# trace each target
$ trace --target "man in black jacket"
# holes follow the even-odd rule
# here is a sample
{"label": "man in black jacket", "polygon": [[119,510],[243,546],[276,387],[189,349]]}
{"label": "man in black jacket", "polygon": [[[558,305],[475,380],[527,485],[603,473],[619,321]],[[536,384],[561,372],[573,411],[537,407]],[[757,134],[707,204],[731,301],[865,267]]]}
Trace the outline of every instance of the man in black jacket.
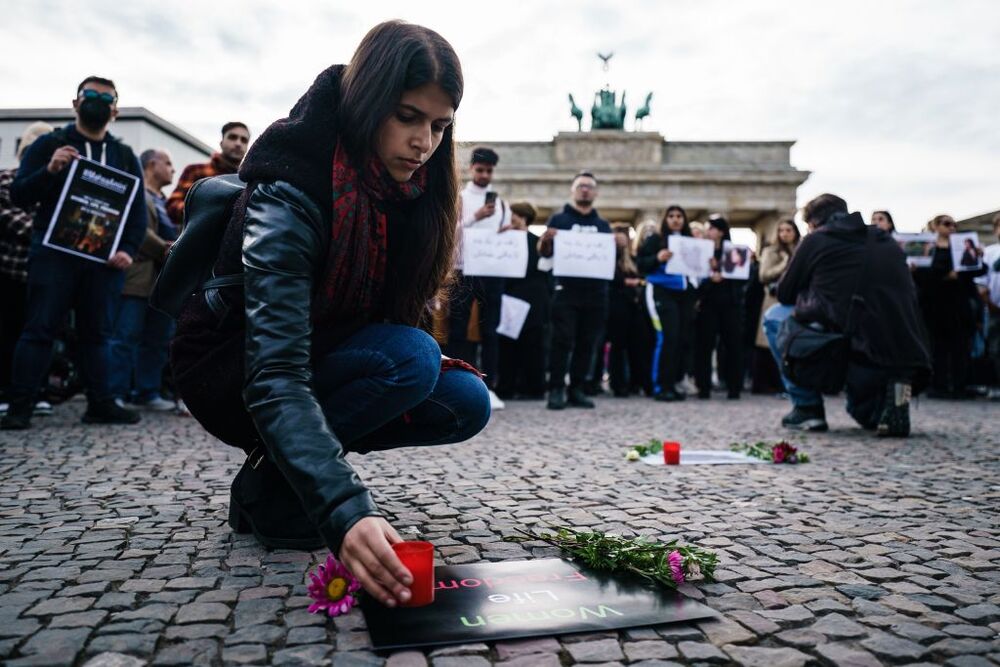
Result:
{"label": "man in black jacket", "polygon": [[[801,242],[777,288],[779,303],[767,312],[764,325],[772,350],[780,363],[777,334],[782,322],[793,312],[799,322],[820,324],[830,330],[846,331],[854,294],[863,299],[854,306],[854,323],[846,385],[847,410],[861,426],[888,436],[909,435],[909,401],[914,385],[919,390],[926,381],[931,366],[926,337],[918,311],[915,289],[902,252],[892,238],[877,228],[866,226],[859,212],[849,214],[845,200],[827,193],[808,202],[803,215],[813,231]],[[795,408],[781,421],[785,427],[818,431],[827,429],[822,394],[796,386],[783,377]]]}
{"label": "man in black jacket", "polygon": [[109,344],[117,301],[124,281],[124,269],[131,265],[147,230],[145,208],[140,204],[131,207],[117,251],[105,265],[42,246],[42,241],[57,204],[72,161],[83,156],[137,176],[141,187],[142,171],[132,150],[107,132],[109,124],[117,114],[117,91],[112,80],[91,76],[80,84],[73,104],[77,121],[36,140],[25,155],[10,189],[12,202],[28,211],[37,206],[29,257],[27,321],[14,355],[10,408],[0,425],[4,429],[29,429],[35,399],[48,369],[53,342],[60,333],[70,308],[74,309],[79,340],[78,363],[87,388],[88,407],[82,419],[86,423],[138,423],[139,415],[118,405],[111,395],[109,384]]}

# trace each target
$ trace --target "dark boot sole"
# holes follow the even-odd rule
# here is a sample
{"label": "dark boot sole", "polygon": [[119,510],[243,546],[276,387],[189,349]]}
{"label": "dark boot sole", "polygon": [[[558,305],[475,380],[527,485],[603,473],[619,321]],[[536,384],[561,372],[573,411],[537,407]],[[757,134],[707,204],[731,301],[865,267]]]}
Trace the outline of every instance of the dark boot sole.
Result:
{"label": "dark boot sole", "polygon": [[881,418],[877,426],[877,435],[880,437],[908,437],[910,434],[909,404],[902,406],[897,406],[886,409]]}
{"label": "dark boot sole", "polygon": [[788,429],[813,432],[825,432],[829,430],[828,423],[824,420],[809,420],[798,424],[782,424],[782,426]]}
{"label": "dark boot sole", "polygon": [[295,538],[277,538],[264,535],[257,530],[249,514],[242,509],[236,502],[231,499],[228,522],[233,531],[240,534],[247,534],[252,533],[260,544],[271,549],[284,549],[308,551],[314,551],[323,547],[324,543],[321,537],[317,534],[313,537]]}

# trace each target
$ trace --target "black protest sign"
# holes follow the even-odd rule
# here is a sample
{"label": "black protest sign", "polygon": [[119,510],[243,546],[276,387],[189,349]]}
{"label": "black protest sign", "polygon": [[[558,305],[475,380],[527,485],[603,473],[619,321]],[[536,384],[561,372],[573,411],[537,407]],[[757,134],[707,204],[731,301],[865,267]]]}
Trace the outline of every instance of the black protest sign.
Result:
{"label": "black protest sign", "polygon": [[387,608],[366,594],[361,603],[374,648],[381,650],[488,641],[595,631],[660,624],[716,616],[711,609],[674,591],[642,579],[595,572],[577,564],[559,559],[537,560],[436,567],[435,600],[431,605],[418,608]]}
{"label": "black protest sign", "polygon": [[136,176],[85,158],[77,158],[71,163],[65,184],[43,240],[44,245],[57,250],[102,263],[107,262],[116,252],[131,207],[141,184]]}

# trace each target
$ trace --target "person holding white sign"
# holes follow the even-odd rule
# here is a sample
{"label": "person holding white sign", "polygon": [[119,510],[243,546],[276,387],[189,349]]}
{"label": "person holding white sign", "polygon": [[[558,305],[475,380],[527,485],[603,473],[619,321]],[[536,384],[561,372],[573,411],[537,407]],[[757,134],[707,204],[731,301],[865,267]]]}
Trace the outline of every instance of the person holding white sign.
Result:
{"label": "person holding white sign", "polygon": [[27,322],[14,354],[10,409],[0,425],[4,429],[29,429],[35,399],[48,370],[55,336],[62,330],[69,311],[74,309],[79,340],[78,364],[87,390],[88,406],[83,416],[84,423],[136,423],[140,415],[115,404],[109,386],[109,344],[117,301],[124,282],[124,269],[130,266],[145,235],[147,221],[144,206],[130,206],[117,251],[104,263],[68,254],[42,245],[73,162],[82,156],[137,178],[141,188],[143,174],[133,150],[107,131],[117,114],[118,92],[110,79],[91,76],[80,82],[73,104],[76,121],[37,139],[24,156],[10,190],[12,202],[26,210],[36,209],[29,259]]}
{"label": "person holding white sign", "polygon": [[[548,409],[559,410],[568,406],[593,409],[596,405],[584,394],[584,386],[594,367],[599,342],[603,339],[607,320],[609,284],[613,274],[607,279],[556,276],[555,292],[552,301],[552,342],[550,356]],[[571,202],[549,219],[548,228],[539,241],[538,250],[541,257],[552,257],[554,253],[554,240],[559,232],[608,234],[611,241],[611,225],[600,216],[593,205],[599,191],[597,180],[591,172],[579,172],[571,183]],[[565,390],[567,370],[570,375],[569,391]]]}
{"label": "person holding white sign", "polygon": [[498,371],[498,336],[496,329],[500,322],[501,299],[504,289],[505,278],[488,276],[468,276],[464,274],[462,236],[465,231],[486,230],[498,233],[510,229],[511,212],[508,204],[498,197],[491,185],[495,168],[499,160],[498,154],[490,148],[478,147],[473,150],[469,170],[470,179],[460,194],[461,216],[455,265],[456,279],[451,291],[449,323],[449,341],[445,351],[446,355],[477,364],[477,344],[468,339],[468,329],[474,300],[479,304],[479,333],[481,341],[481,367],[488,388],[493,409],[504,409],[504,403],[494,392]]}
{"label": "person holding white sign", "polygon": [[695,374],[699,399],[710,399],[712,380],[712,354],[721,345],[725,355],[718,355],[718,375],[725,381],[728,399],[739,399],[742,388],[743,373],[742,332],[740,313],[742,281],[726,279],[722,274],[722,261],[725,241],[730,241],[730,230],[728,222],[722,216],[716,215],[709,219],[706,237],[715,243],[716,249],[712,259],[710,276],[699,285],[696,309],[696,343]]}
{"label": "person holding white sign", "polygon": [[957,230],[957,224],[951,215],[939,215],[931,220],[930,227],[938,235],[930,266],[917,268],[913,274],[918,290],[921,308],[931,341],[933,364],[933,374],[928,396],[932,398],[967,399],[973,395],[966,388],[972,336],[976,327],[976,314],[971,305],[979,296],[973,279],[986,274],[986,269],[982,264],[978,270],[967,271],[958,266],[952,248],[952,236]]}

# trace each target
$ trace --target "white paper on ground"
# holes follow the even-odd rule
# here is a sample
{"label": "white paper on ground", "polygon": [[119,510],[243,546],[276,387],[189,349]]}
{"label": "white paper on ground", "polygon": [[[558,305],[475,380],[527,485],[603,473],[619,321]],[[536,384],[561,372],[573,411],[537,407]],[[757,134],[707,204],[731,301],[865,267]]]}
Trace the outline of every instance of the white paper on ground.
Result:
{"label": "white paper on ground", "polygon": [[[739,452],[712,450],[686,450],[682,448],[680,455],[680,465],[709,465],[732,464],[770,464],[770,462]],[[643,463],[650,465],[666,466],[662,452],[650,454],[640,459]]]}
{"label": "white paper on ground", "polygon": [[522,330],[531,307],[530,303],[521,299],[504,294],[502,295],[501,308],[500,323],[497,328],[497,333],[504,336],[517,340]]}

